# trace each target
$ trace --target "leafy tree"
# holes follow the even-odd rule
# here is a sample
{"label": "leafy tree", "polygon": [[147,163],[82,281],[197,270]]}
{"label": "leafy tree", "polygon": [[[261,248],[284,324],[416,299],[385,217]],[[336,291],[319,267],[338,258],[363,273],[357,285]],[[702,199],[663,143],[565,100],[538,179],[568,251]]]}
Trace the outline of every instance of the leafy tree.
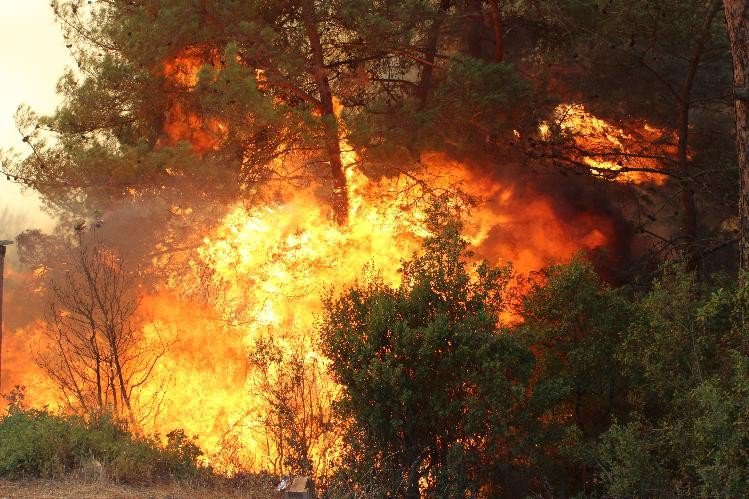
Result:
{"label": "leafy tree", "polygon": [[[77,178],[118,189],[192,180],[192,187],[211,179],[220,192],[230,195],[252,187],[262,177],[271,176],[269,161],[287,150],[321,149],[329,165],[337,213],[345,215],[348,207],[329,77],[322,66],[330,41],[321,39],[321,33],[343,38],[344,34],[332,22],[323,27],[321,19],[329,19],[332,5],[307,1],[271,5],[264,2],[212,2],[197,4],[173,1],[109,2],[85,6],[79,1],[55,2],[54,6],[78,59],[83,79],[71,72],[62,80],[60,88],[67,102],[53,118],[28,121],[56,130],[64,140],[57,146],[36,145],[40,152],[26,168],[33,182],[58,181],[69,183]],[[34,146],[35,137],[31,131],[27,141]],[[48,172],[48,162],[57,167]],[[54,154],[68,161],[55,160]]]}
{"label": "leafy tree", "polygon": [[628,394],[631,409],[602,435],[596,454],[602,470],[600,477],[607,493],[615,495],[741,495],[749,482],[746,448],[749,442],[746,421],[748,403],[746,381],[747,351],[747,330],[745,321],[747,291],[744,285],[736,289],[718,288],[711,292],[697,285],[694,275],[677,267],[666,270],[646,295],[639,301],[633,323],[617,353],[629,381]]}
{"label": "leafy tree", "polygon": [[540,280],[532,284],[524,298],[520,313],[523,323],[518,327],[532,349],[536,360],[530,405],[529,436],[536,445],[528,448],[541,450],[530,455],[536,472],[547,484],[550,493],[566,495],[576,492],[581,487],[591,490],[595,470],[587,465],[586,449],[624,407],[626,379],[620,373],[621,367],[614,355],[629,326],[632,307],[618,291],[603,284],[588,262],[579,258],[566,265],[553,265],[546,270]]}
{"label": "leafy tree", "polygon": [[[485,135],[497,127],[491,122],[497,112],[518,107],[518,99],[525,91],[511,65],[497,62],[468,63],[448,48],[457,39],[462,47],[475,28],[461,24],[466,9],[473,9],[473,21],[483,26],[480,2],[425,2],[414,0],[371,2],[314,1],[264,2],[213,1],[196,3],[171,0],[84,2],[77,0],[59,0],[52,3],[78,64],[78,71],[69,71],[58,84],[65,103],[53,116],[41,117],[26,109],[19,116],[19,126],[32,153],[18,162],[8,158],[4,170],[64,205],[79,202],[81,191],[105,199],[116,199],[137,192],[164,193],[168,190],[199,192],[204,199],[247,197],[266,181],[323,179],[328,184],[336,219],[344,223],[348,212],[346,180],[339,141],[349,131],[370,147],[393,139],[396,147],[412,142],[413,133],[399,138],[386,127],[424,107],[416,121],[429,118],[423,136],[454,120],[452,100],[464,101],[455,90],[464,78],[470,91],[464,113],[472,113],[477,106],[484,114],[470,120]],[[336,97],[350,110],[344,120],[336,110]],[[444,79],[447,91],[441,95],[434,91]],[[432,95],[435,106],[426,110],[427,95]],[[411,118],[402,130],[415,123]]]}
{"label": "leafy tree", "polygon": [[495,268],[485,263],[469,265],[466,244],[459,236],[459,224],[435,214],[430,227],[434,234],[424,241],[424,254],[403,263],[401,286],[392,289],[372,274],[336,298],[329,298],[321,327],[322,350],[330,361],[330,373],[343,388],[337,410],[348,421],[347,460],[353,483],[365,483],[366,476],[377,475],[391,496],[419,497],[420,483],[428,483],[426,492],[448,497],[501,489],[512,472],[507,468],[503,477],[498,469],[513,460],[513,412],[522,404],[532,362],[531,354],[512,334],[501,334],[497,324],[503,292],[510,276],[508,268]]}

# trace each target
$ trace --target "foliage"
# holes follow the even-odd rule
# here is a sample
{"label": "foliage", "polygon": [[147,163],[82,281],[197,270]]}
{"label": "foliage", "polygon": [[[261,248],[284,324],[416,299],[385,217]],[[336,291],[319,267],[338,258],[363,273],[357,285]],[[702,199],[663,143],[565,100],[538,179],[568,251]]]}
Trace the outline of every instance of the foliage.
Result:
{"label": "foliage", "polygon": [[749,403],[746,374],[749,361],[745,315],[747,308],[747,288],[745,283],[733,289],[722,287],[708,291],[698,286],[694,275],[678,267],[669,267],[655,283],[652,290],[642,298],[635,323],[617,355],[623,362],[631,384],[628,394],[632,409],[626,416],[627,423],[613,425],[602,437],[599,449],[603,482],[608,492],[615,495],[628,495],[636,493],[665,493],[730,496],[741,495],[749,482],[749,470],[747,418]]}
{"label": "foliage", "polygon": [[80,471],[84,467],[94,462],[105,474],[117,481],[132,483],[140,483],[163,479],[196,479],[210,471],[198,462],[201,452],[193,441],[180,430],[168,433],[165,445],[158,436],[147,437],[135,435],[109,415],[102,414],[86,418],[80,416],[59,414],[47,410],[25,409],[16,402],[10,406],[8,413],[0,419],[0,477],[7,478],[41,477],[50,478]]}
{"label": "foliage", "polygon": [[[603,144],[589,138],[592,134],[581,127],[562,137],[551,134],[531,143],[530,154],[553,166],[582,173],[616,177],[623,171],[656,171],[664,184],[682,191],[679,209],[666,214],[659,209],[657,199],[663,191],[662,185],[643,185],[652,193],[639,192],[636,202],[642,215],[636,215],[635,224],[643,234],[662,233],[664,222],[682,234],[652,240],[665,253],[689,252],[693,263],[712,255],[711,248],[722,248],[734,237],[726,226],[735,215],[736,205],[725,200],[737,198],[736,153],[733,135],[732,68],[720,1],[690,0],[639,0],[624,2],[589,0],[550,0],[543,3],[539,17],[549,30],[539,56],[559,69],[553,70],[551,80],[560,91],[551,97],[557,104],[582,104],[596,116],[633,133],[631,143]],[[563,115],[551,120],[563,121]]]}
{"label": "foliage", "polygon": [[626,379],[621,375],[621,366],[614,355],[627,332],[633,308],[617,291],[605,286],[587,261],[577,258],[565,265],[553,265],[545,271],[539,281],[532,283],[524,298],[520,313],[523,322],[518,328],[534,352],[535,362],[528,432],[533,443],[529,448],[540,450],[530,456],[537,475],[543,478],[552,493],[566,495],[582,485],[589,488],[586,477],[593,474],[583,461],[586,449],[622,409]]}
{"label": "foliage", "polygon": [[419,487],[421,493],[454,496],[469,494],[516,496],[539,494],[568,496],[581,493],[619,496],[680,495],[740,495],[748,484],[749,398],[746,312],[749,306],[747,285],[732,287],[723,280],[700,283],[683,263],[665,265],[649,289],[639,292],[607,286],[583,258],[552,266],[527,285],[517,324],[503,327],[497,322],[509,276],[507,270],[466,262],[466,247],[449,217],[433,222],[434,235],[425,241],[423,254],[402,264],[403,285],[390,289],[372,272],[337,298],[330,297],[321,328],[323,349],[331,361],[330,372],[343,389],[336,409],[346,423],[346,452],[331,494],[414,495]]}
{"label": "foliage", "polygon": [[[450,61],[449,65],[435,90],[431,101],[424,111],[425,120],[423,134],[424,148],[439,149],[447,143],[465,150],[490,141],[511,129],[522,125],[522,117],[521,106],[528,106],[531,90],[529,83],[519,75],[515,68],[509,63],[492,63],[456,54]],[[456,120],[456,116],[465,116],[466,119]]]}
{"label": "foliage", "polygon": [[531,355],[513,335],[499,333],[497,325],[503,290],[510,276],[509,268],[497,268],[484,264],[468,264],[466,244],[459,236],[459,225],[434,213],[431,227],[434,235],[425,240],[425,253],[403,263],[401,287],[389,288],[375,275],[366,275],[363,281],[328,301],[321,329],[323,351],[330,360],[330,372],[343,388],[337,408],[340,414],[352,422],[347,434],[348,462],[353,482],[376,473],[390,494],[414,497],[424,479],[431,494],[454,496],[492,485],[488,473],[497,458],[511,456],[513,413],[522,402],[531,368]]}

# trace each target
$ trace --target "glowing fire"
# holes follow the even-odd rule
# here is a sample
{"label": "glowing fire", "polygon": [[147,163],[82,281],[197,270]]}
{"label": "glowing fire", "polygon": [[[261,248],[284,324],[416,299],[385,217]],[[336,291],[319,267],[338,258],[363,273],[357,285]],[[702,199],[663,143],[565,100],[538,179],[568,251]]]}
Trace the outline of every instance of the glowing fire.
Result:
{"label": "glowing fire", "polygon": [[[290,346],[304,342],[308,352],[312,352],[316,319],[322,311],[322,295],[331,288],[339,290],[355,281],[367,265],[375,267],[387,284],[397,285],[399,262],[420,250],[422,237],[427,234],[423,199],[430,191],[460,188],[480,201],[468,218],[464,234],[478,255],[499,263],[511,261],[519,272],[535,271],[553,260],[565,260],[577,252],[605,246],[615,238],[613,225],[605,217],[589,214],[561,217],[555,210],[553,201],[546,196],[499,182],[460,163],[435,154],[422,158],[428,173],[422,184],[405,175],[373,181],[356,169],[353,154],[346,155],[351,202],[349,227],[342,228],[335,222],[326,204],[316,196],[314,186],[302,192],[286,192],[277,203],[250,208],[239,205],[229,208],[221,224],[209,232],[173,288],[145,298],[140,314],[147,319],[144,336],[172,338],[176,341],[161,360],[143,397],[147,399],[163,388],[166,396],[144,429],[164,434],[178,427],[197,437],[215,465],[232,470],[237,464],[267,469],[272,448],[256,422],[265,407],[252,389],[253,373],[248,371],[247,352],[258,338],[270,335]],[[200,306],[183,297],[185,283],[195,291],[209,286],[214,291]],[[40,374],[28,369],[15,375],[13,383],[35,385]],[[29,394],[37,406],[53,401],[49,390]],[[233,458],[225,458],[229,447]]]}
{"label": "glowing fire", "polygon": [[[160,414],[162,432],[177,427],[200,436],[202,445],[210,452],[219,453],[228,436],[244,445],[244,462],[264,463],[260,460],[267,445],[255,427],[253,417],[261,408],[251,391],[251,373],[246,372],[246,351],[259,336],[270,335],[292,344],[305,341],[309,350],[314,342],[315,321],[322,311],[322,297],[329,288],[339,289],[354,282],[366,266],[372,265],[389,285],[399,284],[398,263],[420,249],[421,238],[426,235],[424,205],[418,201],[425,195],[425,187],[404,176],[374,182],[349,165],[351,207],[349,227],[340,228],[311,189],[290,194],[277,204],[248,209],[240,205],[231,208],[220,226],[207,235],[191,264],[197,289],[207,267],[211,287],[218,290],[207,309],[179,309],[173,296],[150,297],[151,313],[160,319],[152,325],[155,329],[177,328],[182,336],[176,348],[164,358],[159,376],[174,376]],[[520,199],[514,188],[474,173],[466,166],[437,155],[424,158],[431,175],[430,190],[460,185],[484,200],[473,212],[464,234],[479,254],[497,262],[512,261],[521,272],[536,270],[553,260],[563,260],[582,250],[589,250],[606,245],[614,230],[607,220],[587,214],[563,221],[555,212],[552,201],[539,195],[529,199],[527,191]]]}
{"label": "glowing fire", "polygon": [[200,69],[208,59],[214,67],[220,67],[220,62],[217,52],[199,47],[190,47],[185,49],[164,64],[163,72],[169,91],[174,94],[173,100],[166,113],[163,128],[166,139],[164,142],[169,145],[174,145],[181,141],[186,141],[190,143],[194,152],[200,155],[217,148],[226,135],[228,130],[226,122],[216,117],[205,117],[193,111],[186,111],[180,100],[180,94],[190,92],[199,82],[198,74]]}
{"label": "glowing fire", "polygon": [[[588,166],[593,174],[630,183],[662,185],[667,177],[658,171],[663,171],[662,158],[675,155],[675,150],[673,133],[652,126],[646,123],[627,132],[591,114],[580,104],[563,104],[556,108],[554,114],[554,124],[560,131],[571,135],[575,145],[579,150],[579,158],[582,163]],[[549,123],[542,123],[538,130],[542,138],[548,140],[551,135],[551,127]]]}
{"label": "glowing fire", "polygon": [[[354,282],[368,265],[379,271],[386,284],[397,285],[399,263],[421,249],[421,240],[427,233],[424,199],[433,191],[461,190],[479,202],[468,217],[464,235],[478,255],[495,263],[512,262],[519,273],[538,270],[553,260],[566,260],[579,251],[589,251],[613,243],[617,234],[610,219],[593,213],[559,214],[552,199],[539,192],[504,183],[473,168],[435,153],[421,158],[426,176],[400,175],[373,181],[356,168],[356,155],[343,146],[349,186],[350,208],[348,227],[340,227],[312,185],[307,190],[282,192],[275,203],[256,207],[230,206],[219,226],[206,231],[202,245],[160,293],[145,297],[140,313],[145,321],[144,336],[173,338],[175,342],[159,362],[143,397],[148,398],[164,390],[164,398],[144,429],[164,433],[179,428],[196,437],[214,464],[229,471],[241,464],[258,469],[268,467],[267,457],[274,449],[257,425],[257,417],[264,409],[260,396],[252,391],[253,373],[248,370],[247,353],[259,337],[273,336],[287,345],[303,345],[309,359],[314,359],[315,323],[322,310],[322,297],[328,289],[340,290]],[[167,114],[165,133],[169,141],[190,140],[198,153],[214,148],[225,131],[224,124],[185,113],[176,101]],[[197,84],[196,73],[205,55],[189,51],[168,64],[163,75],[172,82],[188,88]],[[623,135],[578,107],[570,107],[561,126],[583,128],[614,143]],[[48,388],[38,388],[41,373],[25,367],[13,372],[9,384],[28,384],[33,405],[45,405],[55,399]],[[10,335],[17,339],[33,333],[38,324]],[[199,300],[191,301],[203,289],[213,290]],[[28,355],[16,365],[30,364]],[[646,181],[646,177],[634,177],[634,181]]]}

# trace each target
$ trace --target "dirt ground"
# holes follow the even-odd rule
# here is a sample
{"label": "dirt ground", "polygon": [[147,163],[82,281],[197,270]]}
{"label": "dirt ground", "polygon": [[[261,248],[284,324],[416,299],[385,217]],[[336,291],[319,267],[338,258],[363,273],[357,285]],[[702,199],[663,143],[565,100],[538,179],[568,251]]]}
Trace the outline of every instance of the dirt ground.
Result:
{"label": "dirt ground", "polygon": [[14,481],[0,480],[0,499],[10,498],[47,499],[70,498],[125,499],[133,498],[144,499],[190,499],[194,498],[217,499],[221,498],[266,499],[276,497],[274,489],[257,486],[239,486],[193,487],[177,484],[168,484],[138,487],[102,482],[88,482],[72,479],[61,480],[30,480]]}

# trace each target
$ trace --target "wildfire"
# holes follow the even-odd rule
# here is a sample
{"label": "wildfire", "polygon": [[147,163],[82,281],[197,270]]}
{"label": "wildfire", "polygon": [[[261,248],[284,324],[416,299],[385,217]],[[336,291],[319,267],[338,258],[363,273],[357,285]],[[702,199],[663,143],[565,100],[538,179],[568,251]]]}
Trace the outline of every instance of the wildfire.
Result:
{"label": "wildfire", "polygon": [[[141,311],[146,339],[165,338],[173,344],[159,361],[142,400],[161,400],[145,429],[163,434],[179,428],[196,437],[214,465],[231,471],[241,465],[267,469],[274,449],[257,423],[266,406],[253,388],[256,381],[248,367],[247,354],[258,339],[265,337],[277,338],[291,351],[300,346],[314,360],[315,324],[322,311],[322,298],[329,289],[339,290],[353,283],[367,266],[378,271],[387,285],[399,284],[399,263],[421,249],[421,239],[428,234],[424,201],[431,193],[460,189],[477,201],[463,233],[478,255],[495,263],[512,262],[518,272],[536,271],[551,261],[568,259],[579,251],[589,251],[609,244],[615,236],[611,221],[595,214],[559,215],[551,198],[495,180],[461,163],[433,154],[422,158],[428,175],[418,179],[404,175],[372,181],[355,167],[353,155],[347,161],[351,203],[348,227],[340,227],[312,187],[300,192],[287,191],[273,204],[248,208],[240,204],[229,208],[221,224],[206,234],[202,244],[171,288],[145,298]],[[13,382],[31,385],[40,374],[30,370],[17,377]],[[50,401],[47,389],[37,396],[29,390],[35,404],[44,405]],[[192,301],[201,289],[212,289],[208,296]]]}
{"label": "wildfire", "polygon": [[[580,104],[563,104],[556,108],[554,114],[554,126],[563,134],[569,134],[577,151],[578,160],[591,169],[592,174],[636,184],[663,185],[667,177],[663,174],[662,159],[675,153],[673,134],[645,123],[627,132],[591,114]],[[540,135],[545,141],[551,137],[551,124],[543,123],[539,128]]]}
{"label": "wildfire", "polygon": [[471,171],[467,166],[435,154],[424,158],[429,173],[430,184],[421,184],[404,175],[374,182],[348,163],[351,205],[349,226],[341,229],[311,188],[303,192],[286,193],[286,197],[272,205],[248,208],[238,204],[229,210],[222,223],[208,235],[190,263],[195,289],[216,289],[206,310],[176,308],[174,298],[154,297],[149,301],[159,321],[152,324],[155,329],[177,329],[182,337],[160,365],[160,376],[172,376],[174,380],[167,391],[158,427],[164,429],[181,428],[200,436],[201,446],[218,455],[227,441],[243,443],[245,462],[259,462],[268,445],[256,428],[255,419],[262,406],[252,390],[252,373],[247,372],[246,352],[259,338],[271,336],[291,345],[302,343],[313,358],[315,323],[322,311],[322,299],[328,289],[340,289],[354,282],[366,267],[374,268],[388,285],[399,284],[399,262],[420,250],[421,239],[427,232],[423,199],[429,191],[460,187],[481,201],[473,211],[464,234],[479,255],[498,263],[512,261],[519,272],[535,271],[553,260],[565,260],[579,251],[591,250],[606,245],[614,235],[611,223],[602,217],[586,214],[563,220],[555,211],[553,201],[539,194],[518,196],[515,188]]}
{"label": "wildfire", "polygon": [[[424,173],[371,179],[358,168],[356,155],[343,145],[350,200],[349,224],[341,228],[317,193],[319,186],[280,192],[272,204],[250,207],[239,204],[229,207],[219,226],[206,231],[202,244],[174,279],[169,279],[162,292],[145,297],[140,313],[144,322],[143,334],[146,339],[165,338],[172,344],[157,364],[142,398],[158,401],[145,429],[163,434],[177,428],[195,436],[215,466],[231,471],[242,465],[267,470],[274,448],[258,424],[258,417],[266,408],[261,397],[253,391],[256,379],[248,366],[248,352],[262,337],[275,337],[293,353],[301,346],[307,362],[320,359],[315,352],[315,324],[323,310],[323,298],[328,289],[339,290],[355,282],[366,267],[380,273],[385,284],[398,285],[400,262],[420,251],[422,238],[428,234],[424,201],[437,192],[463,193],[454,201],[468,213],[464,235],[478,256],[499,264],[510,261],[519,273],[533,272],[554,261],[564,261],[580,251],[591,251],[614,243],[616,236],[612,220],[596,213],[560,213],[553,199],[540,192],[497,179],[470,166],[433,153],[423,156]],[[190,140],[198,153],[213,149],[226,131],[221,121],[190,115],[176,101],[167,114],[165,133],[169,141]],[[627,134],[588,114],[582,107],[568,106],[560,125],[625,149]],[[174,84],[189,89],[197,83],[197,70],[206,58],[202,53],[186,52],[165,66],[164,76]],[[14,373],[12,382],[33,386],[40,373],[30,369]],[[47,390],[30,391],[34,405],[46,405],[52,398]],[[660,182],[655,177],[625,174],[635,182]],[[597,161],[595,166],[616,170],[617,164]],[[29,332],[15,331],[16,339]],[[472,207],[464,200],[469,198],[477,203]]]}

